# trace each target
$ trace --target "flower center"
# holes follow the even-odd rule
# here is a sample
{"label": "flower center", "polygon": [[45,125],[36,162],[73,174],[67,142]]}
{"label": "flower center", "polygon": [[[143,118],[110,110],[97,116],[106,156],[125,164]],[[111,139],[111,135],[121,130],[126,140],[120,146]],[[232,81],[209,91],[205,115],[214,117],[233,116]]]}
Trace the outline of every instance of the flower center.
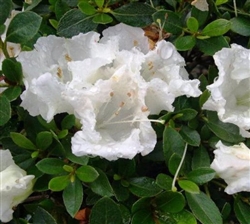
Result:
{"label": "flower center", "polygon": [[237,102],[235,103],[238,105],[250,107],[250,91],[248,91],[248,92],[241,96],[236,99]]}

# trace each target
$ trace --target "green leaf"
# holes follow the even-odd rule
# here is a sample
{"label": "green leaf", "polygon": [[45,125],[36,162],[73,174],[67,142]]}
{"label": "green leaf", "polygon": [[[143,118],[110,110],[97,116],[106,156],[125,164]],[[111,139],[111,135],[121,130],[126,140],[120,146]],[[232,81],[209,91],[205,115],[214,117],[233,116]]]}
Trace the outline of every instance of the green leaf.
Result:
{"label": "green leaf", "polygon": [[20,86],[11,86],[9,87],[2,92],[2,94],[6,96],[10,102],[16,100],[19,96],[21,94],[22,90]]}
{"label": "green leaf", "polygon": [[214,178],[216,174],[214,170],[208,167],[202,167],[204,168],[199,168],[188,173],[187,178],[192,181],[196,183],[197,184],[201,185],[208,182]]}
{"label": "green leaf", "polygon": [[192,160],[192,169],[195,170],[201,168],[209,168],[210,166],[210,158],[208,152],[208,151],[205,147],[201,145],[198,149],[195,149],[194,154]]}
{"label": "green leaf", "polygon": [[180,157],[182,157],[185,146],[185,144],[182,137],[181,136],[174,128],[167,126],[166,125],[163,135],[163,147],[164,155],[167,162],[173,153],[175,153]]}
{"label": "green leaf", "polygon": [[187,21],[187,27],[190,31],[195,33],[196,32],[198,31],[199,27],[199,23],[197,19],[193,17],[189,17]]}
{"label": "green leaf", "polygon": [[129,198],[130,194],[130,191],[129,193],[128,188],[123,186],[120,181],[114,181],[112,184],[113,189],[115,194],[116,199],[119,201],[125,201]]}
{"label": "green leaf", "polygon": [[99,24],[104,24],[111,23],[113,20],[113,18],[107,14],[103,13],[101,13],[96,15],[95,15],[93,19],[93,22]]}
{"label": "green leaf", "polygon": [[11,82],[15,83],[20,84],[22,83],[22,79],[23,75],[22,74],[22,70],[21,63],[16,61],[14,58],[8,58],[4,60],[2,64],[2,70],[7,79]]}
{"label": "green leaf", "polygon": [[49,189],[53,191],[61,191],[65,189],[68,185],[69,183],[70,185],[70,176],[68,175],[63,175],[65,176],[60,176],[52,178],[49,182]]}
{"label": "green leaf", "polygon": [[133,213],[135,213],[139,211],[140,210],[146,209],[150,209],[151,204],[152,200],[150,197],[145,197],[138,199],[133,205],[131,211]]}
{"label": "green leaf", "polygon": [[113,11],[111,11],[111,13],[118,21],[132,26],[143,27],[149,25],[153,22],[152,17],[152,15],[156,10],[150,6],[146,4],[138,2],[132,2],[132,3],[124,5],[118,8]]}
{"label": "green leaf", "polygon": [[226,202],[223,207],[221,211],[222,216],[223,220],[226,220],[229,216],[232,210],[230,203]]}
{"label": "green leaf", "polygon": [[93,192],[99,195],[104,196],[110,197],[114,195],[112,187],[105,173],[100,169],[95,169],[98,171],[99,175],[97,179],[89,184],[90,187]]}
{"label": "green leaf", "polygon": [[220,37],[214,37],[207,39],[201,40],[197,39],[197,45],[200,50],[204,53],[208,55],[214,55],[215,53],[223,48],[225,48],[229,47],[229,45],[225,38],[222,36],[218,36]]}
{"label": "green leaf", "polygon": [[232,143],[238,143],[244,141],[244,139],[239,133],[239,128],[235,125],[230,123],[226,123],[222,122],[219,120],[216,112],[208,111],[207,110],[207,115],[208,121],[206,124],[211,131],[217,136],[223,140]]}
{"label": "green leaf", "polygon": [[36,144],[38,148],[44,150],[48,148],[52,143],[53,142],[53,138],[51,132],[45,131],[43,132],[38,133],[36,140]]}
{"label": "green leaf", "polygon": [[96,13],[97,11],[95,7],[91,5],[87,2],[83,1],[80,1],[78,4],[79,9],[86,15],[92,15]]}
{"label": "green leaf", "polygon": [[158,11],[152,15],[155,23],[159,23],[156,21],[160,20],[162,25],[163,23],[164,25],[164,30],[175,35],[178,35],[182,33],[182,29],[183,29],[182,23],[180,18],[179,15],[171,11],[165,10],[160,10]]}
{"label": "green leaf", "polygon": [[211,94],[210,93],[207,89],[201,94],[203,95],[200,95],[199,101],[199,105],[201,109],[202,107],[206,101],[207,101]]}
{"label": "green leaf", "polygon": [[181,161],[181,158],[183,157],[181,157],[175,153],[173,153],[169,159],[167,163],[169,172],[173,175],[175,175],[176,172]]}
{"label": "green leaf", "polygon": [[196,18],[197,21],[199,21],[199,25],[201,26],[205,24],[207,20],[210,13],[208,12],[210,11],[202,11],[196,8],[197,7],[192,7],[191,12],[191,16],[195,18]]}
{"label": "green leaf", "polygon": [[6,41],[10,42],[19,43],[24,43],[30,41],[37,33],[40,27],[42,20],[42,18],[37,14],[33,12],[29,11],[25,11],[25,12],[18,13],[11,21],[8,28],[6,36]]}
{"label": "green leaf", "polygon": [[100,8],[102,8],[104,4],[104,0],[95,0],[96,5]]}
{"label": "green leaf", "polygon": [[76,170],[76,174],[79,179],[84,182],[89,183],[94,181],[98,178],[99,174],[95,168],[91,166],[87,165],[83,165]]}
{"label": "green leaf", "polygon": [[167,191],[168,192],[164,192],[156,196],[155,201],[156,209],[159,210],[164,213],[176,213],[181,211],[185,206],[185,199],[183,195],[181,193],[177,192]]}
{"label": "green leaf", "polygon": [[2,94],[0,94],[0,126],[2,126],[8,122],[11,117],[11,107],[10,102],[6,96]]}
{"label": "green leaf", "polygon": [[72,114],[70,114],[65,117],[64,118],[61,123],[61,128],[64,129],[68,129],[72,128],[75,124],[75,116]]}
{"label": "green leaf", "polygon": [[91,224],[122,224],[122,217],[121,212],[118,205],[111,199],[106,197],[102,198],[93,206],[93,207],[91,211],[89,219],[90,223]]}
{"label": "green leaf", "polygon": [[155,224],[154,215],[151,211],[150,209],[143,209],[141,210],[140,210],[133,215],[132,219],[131,224]]}
{"label": "green leaf", "polygon": [[0,0],[0,6],[1,4],[0,11],[0,25],[4,24],[4,23],[9,16],[11,12],[13,5],[12,6],[12,1],[10,0]]}
{"label": "green leaf", "polygon": [[200,145],[200,141],[201,141],[199,133],[195,130],[192,129],[187,126],[182,126],[180,132],[179,132],[183,139],[190,145],[194,146],[198,146]]}
{"label": "green leaf", "polygon": [[238,199],[236,199],[234,203],[234,210],[237,218],[240,222],[242,224],[249,224],[250,216],[250,206],[248,204],[244,203]]}
{"label": "green leaf", "polygon": [[235,17],[230,20],[230,21],[232,25],[231,26],[231,30],[234,32],[239,34],[243,36],[250,36],[250,28],[249,19],[241,17]]}
{"label": "green leaf", "polygon": [[57,224],[56,220],[53,217],[53,216],[44,209],[40,207],[37,207],[37,208],[34,214],[33,219],[33,223],[46,224]]}
{"label": "green leaf", "polygon": [[181,188],[187,192],[194,194],[196,194],[200,193],[199,187],[193,182],[188,180],[179,180],[178,183]]}
{"label": "green leaf", "polygon": [[10,135],[12,139],[15,144],[22,148],[33,150],[36,150],[36,147],[28,138],[23,135],[19,133],[13,132],[11,132]]}
{"label": "green leaf", "polygon": [[58,30],[57,32],[59,36],[62,36],[67,38],[71,38],[71,37],[79,34],[80,33],[87,33],[87,32],[95,30],[97,26],[97,24],[93,23],[92,20],[93,16],[89,16],[82,13],[80,10],[76,9],[71,9],[73,10],[70,10],[66,13],[64,15],[60,20],[58,26]]}
{"label": "green leaf", "polygon": [[183,121],[189,121],[195,118],[198,113],[196,110],[189,108],[188,108],[178,111],[177,115],[181,115],[183,116],[178,116],[177,119]]}
{"label": "green leaf", "polygon": [[171,190],[172,186],[172,184],[173,178],[168,175],[160,173],[160,174],[157,175],[156,180],[156,184],[160,187],[165,190]]}
{"label": "green leaf", "polygon": [[216,0],[215,5],[217,6],[225,3],[229,1],[227,0]]}
{"label": "green leaf", "polygon": [[186,191],[186,196],[188,204],[191,210],[197,219],[203,224],[221,224],[223,223],[221,215],[218,208],[214,202],[205,194],[202,192],[199,194],[191,194],[187,192]]}
{"label": "green leaf", "polygon": [[190,50],[195,46],[196,42],[196,40],[194,36],[182,36],[178,38],[177,38],[175,42],[175,46],[177,49],[177,50],[181,51],[185,51]]}
{"label": "green leaf", "polygon": [[131,178],[129,181],[129,188],[130,192],[139,197],[149,197],[157,195],[161,190],[161,188],[155,183],[154,179],[146,177],[137,177],[135,178]]}
{"label": "green leaf", "polygon": [[78,178],[75,178],[74,182],[70,182],[67,187],[63,190],[63,201],[67,211],[71,216],[73,219],[79,210],[81,206],[83,199],[83,188],[81,183]]}
{"label": "green leaf", "polygon": [[63,160],[55,158],[45,158],[41,160],[36,164],[36,165],[38,169],[44,173],[52,175],[56,175],[59,174],[64,173],[63,165],[64,167],[65,163],[63,161]]}
{"label": "green leaf", "polygon": [[205,36],[215,37],[216,36],[220,36],[224,34],[230,30],[231,26],[231,22],[227,20],[223,19],[218,19],[216,20],[215,20],[210,23],[202,30],[202,34]]}

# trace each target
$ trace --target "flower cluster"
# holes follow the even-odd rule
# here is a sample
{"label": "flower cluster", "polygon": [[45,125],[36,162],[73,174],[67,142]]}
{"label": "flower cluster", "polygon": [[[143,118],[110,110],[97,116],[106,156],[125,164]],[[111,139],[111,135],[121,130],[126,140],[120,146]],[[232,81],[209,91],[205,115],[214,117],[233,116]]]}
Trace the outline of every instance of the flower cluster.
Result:
{"label": "flower cluster", "polygon": [[1,157],[0,166],[0,220],[3,222],[8,222],[12,219],[12,215],[13,211],[12,208],[20,203],[28,197],[32,192],[33,183],[34,175],[26,175],[26,172],[15,164],[12,158],[12,156],[9,150],[0,150],[0,159]]}
{"label": "flower cluster", "polygon": [[33,51],[29,52],[22,52],[16,59],[21,62],[23,67],[25,90],[21,96],[22,101],[21,105],[33,116],[40,115],[48,122],[52,120],[54,115],[65,112],[75,115],[80,121],[82,126],[80,131],[76,132],[72,139],[72,151],[76,156],[89,155],[100,156],[110,160],[121,158],[132,158],[138,153],[145,155],[152,151],[156,143],[156,135],[148,118],[149,114],[158,114],[161,110],[174,111],[172,104],[176,97],[183,95],[190,97],[196,97],[201,94],[198,80],[189,80],[185,67],[185,61],[170,42],[159,41],[154,49],[150,49],[150,44],[142,29],[133,27],[123,24],[119,24],[103,31],[102,39],[97,32],[92,32],[81,34],[70,39],[53,36],[43,37],[38,40]]}
{"label": "flower cluster", "polygon": [[215,170],[219,176],[219,177],[223,178],[228,185],[225,190],[225,193],[232,194],[243,191],[250,191],[250,149],[243,143],[238,144],[240,145],[228,146],[224,145],[220,140],[216,145],[216,149],[214,152],[215,158],[210,167]]}
{"label": "flower cluster", "polygon": [[211,93],[211,95],[207,102],[204,104],[203,109],[217,111],[219,117],[221,121],[235,124],[240,128],[240,132],[243,137],[249,138],[250,134],[248,131],[250,128],[250,92],[249,88],[250,80],[250,50],[236,44],[232,44],[231,48],[224,48],[220,51],[215,54],[214,57],[215,63],[219,70],[219,75],[217,80],[212,84],[206,87]]}

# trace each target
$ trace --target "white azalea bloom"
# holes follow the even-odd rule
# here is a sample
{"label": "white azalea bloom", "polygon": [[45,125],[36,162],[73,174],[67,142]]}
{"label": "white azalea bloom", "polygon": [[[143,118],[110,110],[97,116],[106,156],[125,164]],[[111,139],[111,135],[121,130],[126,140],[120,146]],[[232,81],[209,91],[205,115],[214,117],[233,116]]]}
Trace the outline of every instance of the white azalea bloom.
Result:
{"label": "white azalea bloom", "polygon": [[219,70],[219,75],[215,82],[206,88],[211,92],[211,96],[203,106],[203,108],[208,110],[217,111],[219,119],[224,122],[236,124],[240,128],[240,132],[243,137],[250,137],[250,133],[248,131],[250,128],[250,92],[249,88],[250,84],[250,50],[236,44],[232,44],[230,48],[224,48],[220,51],[215,54],[214,57],[215,63]]}
{"label": "white azalea bloom", "polygon": [[[145,155],[152,151],[156,143],[156,135],[148,118],[149,112],[144,101],[147,89],[147,85],[139,75],[132,72],[128,65],[125,65],[116,70],[109,80],[98,80],[95,85],[87,91],[83,90],[77,93],[70,99],[75,109],[75,113],[82,123],[82,130],[77,132],[72,139],[72,150],[74,154],[78,156],[87,155],[100,156],[109,160],[115,160],[119,158],[127,158],[131,159],[138,153]],[[65,94],[68,97],[73,94]]]}
{"label": "white azalea bloom", "polygon": [[250,192],[250,150],[243,142],[238,145],[230,146],[225,146],[220,140],[216,145],[216,150],[214,151],[215,157],[210,167],[215,170],[219,177],[225,180],[228,185],[225,189],[226,194],[234,194],[238,192],[245,191]]}
{"label": "white azalea bloom", "polygon": [[185,63],[184,59],[177,51],[172,43],[163,40],[159,42],[154,50],[148,52],[145,57],[145,62],[142,66],[142,74],[141,74],[146,81],[149,82],[149,88],[147,94],[146,103],[152,113],[158,114],[162,110],[173,111],[172,103],[174,102],[175,98],[182,95],[186,95],[188,97],[198,97],[201,93],[198,87],[200,82],[196,78],[196,80],[188,80],[188,74],[184,67]]}
{"label": "white azalea bloom", "polygon": [[72,113],[73,109],[62,97],[62,93],[65,89],[67,83],[72,82],[73,88],[84,88],[90,85],[99,78],[95,72],[102,66],[111,62],[115,55],[116,47],[110,41],[105,44],[98,43],[99,39],[99,34],[92,32],[85,34],[80,34],[70,39],[53,36],[43,37],[39,38],[33,51],[20,53],[17,60],[22,63],[24,78],[24,82],[26,89],[21,96],[22,101],[21,106],[28,110],[31,115],[34,116],[40,115],[48,122],[52,120],[54,115],[64,112]]}
{"label": "white azalea bloom", "polygon": [[20,203],[28,197],[32,192],[33,183],[34,175],[26,175],[26,172],[15,164],[12,158],[12,156],[9,150],[0,150],[0,206],[0,220],[3,222],[9,222],[13,218],[12,215],[13,211],[12,208]]}
{"label": "white azalea bloom", "polygon": [[202,11],[209,11],[209,6],[207,2],[207,0],[195,0],[191,2],[191,6],[192,5],[198,9]]}

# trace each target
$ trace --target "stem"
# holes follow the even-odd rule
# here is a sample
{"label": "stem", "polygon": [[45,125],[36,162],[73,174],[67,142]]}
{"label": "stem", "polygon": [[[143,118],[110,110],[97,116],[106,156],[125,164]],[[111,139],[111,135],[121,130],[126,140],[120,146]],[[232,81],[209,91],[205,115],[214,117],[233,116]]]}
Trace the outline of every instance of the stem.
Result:
{"label": "stem", "polygon": [[233,0],[234,7],[235,17],[237,17],[238,16],[237,11],[237,9],[236,0]]}
{"label": "stem", "polygon": [[7,43],[2,41],[1,37],[0,39],[0,47],[2,50],[6,58],[10,58],[9,54],[7,50]]}
{"label": "stem", "polygon": [[172,184],[172,191],[174,191],[175,192],[177,188],[175,187],[175,183],[177,179],[177,177],[179,173],[180,170],[185,158],[187,150],[187,145],[189,144],[186,143],[184,151],[179,165],[175,174]]}

